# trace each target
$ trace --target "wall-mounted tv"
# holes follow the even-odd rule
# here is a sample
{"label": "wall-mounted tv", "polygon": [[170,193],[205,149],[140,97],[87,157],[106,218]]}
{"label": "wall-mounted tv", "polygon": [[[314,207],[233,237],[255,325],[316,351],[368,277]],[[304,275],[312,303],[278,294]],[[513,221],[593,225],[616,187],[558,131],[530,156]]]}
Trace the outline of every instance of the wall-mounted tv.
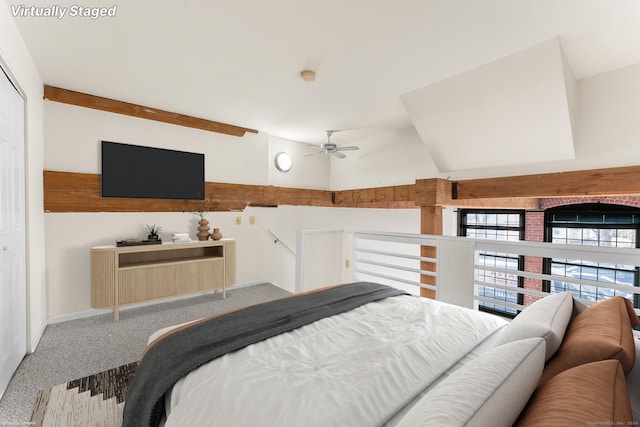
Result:
{"label": "wall-mounted tv", "polygon": [[102,197],[140,198],[193,199],[204,199],[204,154],[140,146],[106,141],[102,141]]}

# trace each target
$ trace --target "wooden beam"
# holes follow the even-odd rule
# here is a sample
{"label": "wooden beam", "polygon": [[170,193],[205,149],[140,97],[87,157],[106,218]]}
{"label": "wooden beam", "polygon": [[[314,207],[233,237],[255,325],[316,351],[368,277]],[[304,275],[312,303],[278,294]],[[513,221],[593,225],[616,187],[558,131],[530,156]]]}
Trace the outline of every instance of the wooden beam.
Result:
{"label": "wooden beam", "polygon": [[457,183],[442,179],[435,178],[433,179],[424,179],[416,181],[415,190],[415,204],[419,206],[444,206],[466,208],[482,208],[521,209],[538,209],[539,202],[537,198],[529,198],[525,197],[473,199],[455,199],[455,186]]}
{"label": "wooden beam", "polygon": [[506,198],[500,199],[496,198],[478,199],[465,199],[463,200],[453,199],[447,202],[446,206],[451,207],[473,209],[511,209],[534,210],[539,209],[539,198],[523,198]]}
{"label": "wooden beam", "polygon": [[[44,196],[45,210],[52,212],[132,212],[167,211],[171,212],[196,211],[203,207],[207,211],[217,211],[241,210],[248,206],[273,206],[284,205],[391,209],[417,209],[414,185],[406,185],[331,192],[329,191],[266,186],[207,182],[205,188],[206,207],[204,201],[188,201],[165,199],[103,198],[101,194],[101,175],[64,172],[44,171]],[[469,207],[538,209],[537,199],[484,199],[479,201],[469,200],[447,201],[446,206]]]}
{"label": "wooden beam", "polygon": [[415,185],[404,185],[384,187],[369,188],[353,190],[344,190],[334,192],[333,198],[334,206],[339,207],[378,208],[394,209],[397,208],[403,209],[410,208],[416,209],[417,207],[414,200],[415,196]]}
{"label": "wooden beam", "polygon": [[[455,192],[453,192],[453,182],[437,178],[416,181],[416,185],[404,185],[329,192],[331,191],[207,182],[205,186],[206,198],[216,204],[211,210],[241,210],[248,206],[268,206],[287,205],[396,209],[442,206],[489,208],[538,209],[538,197],[570,197],[590,195],[611,195],[640,194],[640,166],[526,176],[457,181]],[[45,210],[53,212],[99,212],[176,211],[193,210],[188,203],[180,200],[101,198],[101,175],[63,172],[44,171],[44,192]]]}
{"label": "wooden beam", "polygon": [[207,182],[205,184],[205,200],[144,199],[140,198],[103,198],[101,194],[101,176],[96,174],[44,171],[44,209],[48,212],[195,212],[200,210],[207,211],[229,211],[242,210],[248,206],[275,206],[279,205],[332,206],[332,192],[319,190]]}
{"label": "wooden beam", "polygon": [[46,85],[44,87],[44,98],[53,101],[125,115],[168,123],[176,125],[241,137],[247,132],[258,133],[257,130],[227,124],[194,117],[153,108],[83,93]]}
{"label": "wooden beam", "polygon": [[491,198],[538,198],[588,196],[640,194],[640,166],[625,167],[554,173],[468,180],[456,181],[456,200],[475,200]]}
{"label": "wooden beam", "polygon": [[445,206],[452,198],[452,190],[453,182],[444,179],[436,178],[430,179],[422,179],[416,180],[415,197],[415,203],[420,206]]}

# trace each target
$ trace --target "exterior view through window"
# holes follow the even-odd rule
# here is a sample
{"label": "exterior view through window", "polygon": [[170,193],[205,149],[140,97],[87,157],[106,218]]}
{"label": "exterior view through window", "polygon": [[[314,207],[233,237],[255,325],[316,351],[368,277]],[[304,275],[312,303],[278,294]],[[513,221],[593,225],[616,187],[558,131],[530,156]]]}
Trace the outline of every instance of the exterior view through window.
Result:
{"label": "exterior view through window", "polygon": [[[546,241],[554,243],[579,245],[626,248],[638,248],[638,235],[640,228],[640,209],[622,206],[605,204],[583,204],[559,207],[547,210],[545,216]],[[590,263],[573,260],[552,258],[545,260],[545,270],[551,274],[611,284],[621,284],[638,286],[638,268],[634,266],[602,263]],[[635,308],[639,307],[639,301],[632,294],[603,287],[567,283],[560,280],[544,282],[545,291],[555,293],[570,291],[577,298],[595,302],[619,295],[633,301]]]}
{"label": "exterior view through window", "polygon": [[[478,210],[461,210],[459,217],[459,235],[471,238],[501,240],[524,240],[524,211]],[[524,263],[523,256],[505,253],[483,252],[479,256],[478,264],[516,270]],[[478,270],[478,279],[485,282],[514,288],[523,287],[523,280],[515,274]],[[522,294],[509,290],[478,285],[478,295],[493,298],[513,304],[522,303]],[[479,301],[479,309],[511,317],[517,315],[517,309],[494,303]]]}

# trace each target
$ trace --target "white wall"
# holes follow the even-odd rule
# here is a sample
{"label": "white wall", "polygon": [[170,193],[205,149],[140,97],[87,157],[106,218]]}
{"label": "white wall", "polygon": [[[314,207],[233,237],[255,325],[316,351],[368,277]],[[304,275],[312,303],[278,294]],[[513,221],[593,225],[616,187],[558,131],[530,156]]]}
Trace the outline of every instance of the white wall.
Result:
{"label": "white wall", "polygon": [[264,185],[268,178],[268,169],[265,161],[268,151],[267,135],[263,133],[254,134],[248,133],[242,138],[152,121],[49,101],[45,101],[45,152],[44,169],[49,170],[99,174],[101,170],[100,141],[104,140],[109,141],[195,152],[205,153],[205,179],[209,181]]}
{"label": "white wall", "polygon": [[417,179],[430,178],[438,175],[438,171],[425,146],[414,128],[410,126],[400,131],[387,132],[376,136],[349,142],[341,145],[357,145],[360,150],[346,152],[347,157],[343,159],[331,158],[331,191],[398,185],[414,184]]}
{"label": "white wall", "polygon": [[577,148],[578,158],[594,161],[597,159],[601,165],[640,165],[640,151],[639,147],[640,135],[640,63],[624,68],[579,81],[578,86],[579,101],[577,115],[579,144]]}
{"label": "white wall", "polygon": [[[289,187],[325,190],[329,188],[329,156],[323,155],[309,155],[313,150],[305,144],[271,136],[269,136],[269,151],[268,158],[269,184],[274,186]],[[290,171],[284,173],[276,169],[274,160],[276,155],[281,152],[286,152],[292,157],[292,167]]]}
{"label": "white wall", "polygon": [[554,38],[523,50],[402,95],[401,99],[413,122],[441,172],[449,172],[481,167],[489,167],[574,158],[574,150],[567,96],[566,81],[574,78],[565,74],[563,56],[558,38]]}
{"label": "white wall", "polygon": [[[159,224],[163,229],[160,234],[162,240],[170,241],[172,232],[188,232],[195,241],[199,217],[190,213],[152,212],[141,213],[47,213],[46,218],[46,250],[49,255],[47,262],[49,281],[49,316],[53,318],[74,313],[80,313],[92,310],[90,306],[90,261],[89,248],[93,246],[113,244],[120,239],[146,237],[145,224]],[[268,239],[254,227],[249,228],[249,217],[244,212],[226,212],[222,213],[209,213],[207,217],[211,228],[218,227],[225,237],[237,238],[237,253],[238,257],[237,278],[239,283],[266,280],[265,265],[269,266],[270,258],[259,255],[268,245]],[[242,218],[242,225],[235,225],[236,216]]]}
{"label": "white wall", "polygon": [[[401,209],[395,210],[375,209],[338,208],[281,206],[276,209],[262,208],[248,208],[246,214],[250,215],[257,211],[257,223],[258,227],[269,230],[294,251],[299,250],[296,246],[296,235],[298,230],[343,230],[348,232],[355,231],[391,231],[413,233],[420,233],[420,209]],[[270,240],[262,252],[262,256],[267,253],[289,255],[280,257],[275,263],[270,270],[265,269],[274,281],[289,291],[295,291],[295,257],[283,249],[279,243],[275,244]],[[345,281],[350,279],[350,271],[343,271]],[[344,253],[345,258],[350,257],[351,253]]]}
{"label": "white wall", "polygon": [[[211,181],[304,188],[326,189],[329,185],[328,156],[303,156],[310,152],[305,145],[278,138],[270,138],[265,134],[248,134],[242,138],[228,136],[47,101],[45,105],[45,170],[51,170],[100,174],[100,140],[106,140],[205,153],[206,180]],[[295,252],[297,229],[342,228],[419,232],[419,209],[396,211],[282,206],[278,208],[248,208],[243,212],[208,213],[209,226],[220,228],[223,235],[237,239],[237,279],[239,283],[270,281],[293,292],[295,284],[295,256],[281,244],[274,244],[274,235]],[[196,239],[197,217],[189,213],[148,212],[144,213],[46,213],[45,218],[45,235],[49,289],[48,314],[54,321],[95,312],[90,306],[90,276],[89,247],[110,244],[125,238],[145,236],[145,224],[157,224],[163,227],[162,239],[169,239],[172,232],[187,232]],[[287,151],[293,155],[294,165],[290,173],[283,174],[274,169],[273,156],[280,151]],[[256,224],[250,224],[250,216],[255,216]],[[241,225],[236,224],[236,217],[241,217]]]}
{"label": "white wall", "polygon": [[45,265],[42,168],[43,156],[43,83],[5,2],[0,3],[0,64],[24,96],[26,103],[26,153],[27,227],[27,276],[28,350],[33,351],[46,325],[46,286]]}
{"label": "white wall", "polygon": [[[237,239],[237,283],[249,283],[259,281],[270,281],[289,291],[295,291],[295,256],[279,243],[275,243],[274,235],[291,250],[296,252],[296,231],[304,229],[335,229],[419,232],[420,217],[418,209],[405,210],[350,209],[310,207],[281,206],[277,208],[263,208],[249,207],[242,212],[209,213],[207,217],[211,227],[218,227],[224,236]],[[161,239],[168,240],[173,232],[189,232],[194,240],[197,230],[197,217],[189,213],[150,212],[144,213],[47,213],[46,218],[46,246],[49,289],[48,312],[54,321],[94,312],[90,305],[90,264],[89,247],[110,244],[125,238],[145,236],[144,227],[147,223],[162,225]],[[250,216],[255,217],[255,224],[250,224]],[[241,225],[236,224],[236,217],[241,217]]]}
{"label": "white wall", "polygon": [[575,87],[569,87],[571,91],[575,90],[575,107],[571,103],[568,108],[575,108],[571,115],[573,120],[575,155],[575,159],[542,162],[511,166],[453,172],[447,175],[453,180],[556,172],[640,165],[640,152],[638,145],[640,132],[640,63],[577,81]]}

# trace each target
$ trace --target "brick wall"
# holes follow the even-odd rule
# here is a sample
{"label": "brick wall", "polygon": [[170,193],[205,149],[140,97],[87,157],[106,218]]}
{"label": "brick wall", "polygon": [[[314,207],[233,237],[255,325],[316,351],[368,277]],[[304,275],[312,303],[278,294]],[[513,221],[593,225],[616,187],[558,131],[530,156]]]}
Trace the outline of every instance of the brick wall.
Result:
{"label": "brick wall", "polygon": [[[525,241],[544,242],[544,211],[528,211],[525,215]],[[541,257],[525,256],[524,263],[524,270],[527,272],[542,273],[543,261]],[[524,278],[524,288],[531,289],[542,290],[542,280],[533,278]],[[534,296],[526,295],[524,297],[524,304],[529,305],[539,298]]]}
{"label": "brick wall", "polygon": [[544,210],[555,207],[574,204],[593,203],[599,203],[615,204],[636,207],[640,208],[640,196],[593,196],[591,197],[570,197],[554,198],[540,199],[539,204],[540,209]]}

